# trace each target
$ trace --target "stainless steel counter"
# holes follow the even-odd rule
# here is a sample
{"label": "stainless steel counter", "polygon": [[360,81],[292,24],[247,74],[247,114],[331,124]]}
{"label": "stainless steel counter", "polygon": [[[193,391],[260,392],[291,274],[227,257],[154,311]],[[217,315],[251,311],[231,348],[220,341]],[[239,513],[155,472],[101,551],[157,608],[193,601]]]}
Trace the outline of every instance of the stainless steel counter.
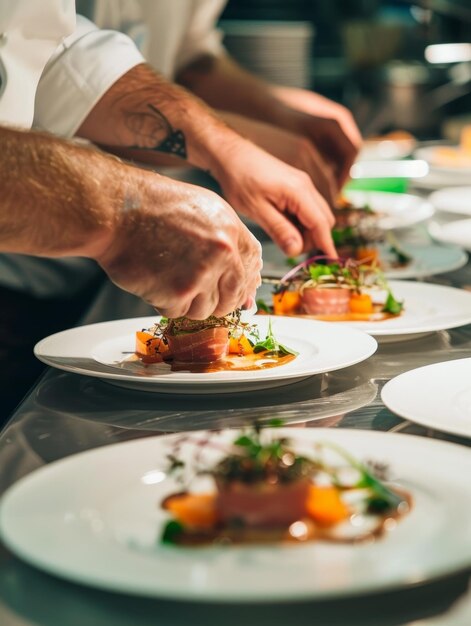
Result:
{"label": "stainless steel counter", "polygon": [[[277,416],[289,423],[301,423],[313,428],[318,426],[395,431],[449,440],[469,447],[470,441],[427,430],[394,416],[382,404],[379,393],[384,383],[397,374],[422,365],[471,355],[471,329],[471,325],[463,328],[435,333],[420,339],[380,345],[377,353],[366,362],[334,373],[317,376],[280,389],[219,397],[179,397],[124,390],[95,379],[49,370],[25,399],[0,436],[0,493],[24,475],[45,464],[83,450],[140,437],[183,430],[240,426],[256,417],[262,420]],[[259,625],[308,624],[339,626],[399,626],[420,618],[445,613],[439,626],[448,625],[448,606],[466,590],[469,572],[392,593],[319,604],[307,603],[275,606],[213,605],[139,599],[83,587],[54,578],[21,562],[4,548],[0,548],[0,626],[141,626],[156,624],[172,626],[204,624],[208,626],[251,624]],[[143,307],[120,293],[114,300],[113,317],[147,314]],[[471,268],[469,264],[462,269],[436,278],[434,282],[464,287],[471,285]],[[103,304],[110,300],[113,287],[107,287],[107,291],[88,316],[87,323],[103,319]]]}

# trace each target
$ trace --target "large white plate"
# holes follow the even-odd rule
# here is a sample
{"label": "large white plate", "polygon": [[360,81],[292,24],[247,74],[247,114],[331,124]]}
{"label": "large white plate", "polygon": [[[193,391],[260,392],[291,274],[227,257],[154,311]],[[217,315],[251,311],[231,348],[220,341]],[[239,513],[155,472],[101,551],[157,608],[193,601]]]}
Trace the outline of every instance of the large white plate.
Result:
{"label": "large white plate", "polygon": [[[400,240],[400,246],[412,259],[408,266],[393,268],[386,265],[385,274],[388,279],[404,279],[425,277],[456,270],[467,263],[467,255],[459,246],[432,244],[422,245],[406,243]],[[276,278],[282,278],[289,270],[284,255],[276,245],[271,243],[263,243],[263,258],[264,264],[263,275]],[[393,255],[389,252],[390,244],[384,243],[379,245],[380,259],[386,264],[393,261]]]}
{"label": "large white plate", "polygon": [[471,168],[467,167],[445,167],[437,165],[437,151],[444,146],[443,145],[429,146],[420,148],[414,151],[415,158],[424,160],[429,164],[430,170],[427,176],[414,180],[414,184],[419,187],[437,189],[443,186],[464,185],[469,185],[471,173]]}
{"label": "large white plate", "polygon": [[428,231],[431,237],[436,240],[448,244],[452,244],[460,246],[471,252],[471,219],[463,219],[465,220],[441,221],[432,221],[428,226]]}
{"label": "large white plate", "polygon": [[429,200],[437,211],[456,214],[460,215],[471,216],[471,187],[450,187],[436,191],[429,196]]}
{"label": "large white plate", "polygon": [[[466,253],[459,246],[451,246],[431,244],[425,245],[410,244],[400,242],[401,249],[409,255],[412,260],[408,265],[401,267],[390,267],[385,269],[385,274],[388,279],[399,279],[420,278],[448,272],[458,269],[466,264],[468,257]],[[393,260],[393,256],[389,251],[389,247],[386,243],[379,247],[385,252],[380,252],[380,256],[387,264],[389,259]]]}
{"label": "large white plate", "polygon": [[471,322],[471,293],[464,290],[445,286],[418,282],[389,281],[389,285],[396,299],[405,302],[403,313],[398,317],[378,322],[352,322],[348,324],[383,340],[388,340],[392,341],[437,331],[461,326]]}
{"label": "large white plate", "polygon": [[382,400],[391,411],[409,420],[434,429],[462,436],[471,437],[471,358],[462,359],[433,364],[406,372],[389,381],[382,390]]}
{"label": "large white plate", "polygon": [[386,230],[408,227],[425,220],[432,216],[434,212],[433,206],[426,200],[418,196],[410,194],[404,194],[388,192],[370,191],[346,191],[344,196],[356,206],[368,205],[376,212],[383,214],[383,216],[378,222],[380,227]]}
{"label": "large white plate", "polygon": [[[35,355],[48,365],[73,372],[103,378],[110,382],[123,386],[162,393],[173,393],[210,394],[276,387],[317,374],[347,367],[366,359],[374,353],[377,347],[376,341],[363,333],[349,328],[335,329],[331,324],[281,317],[272,318],[274,332],[280,342],[299,352],[298,356],[290,363],[273,368],[257,371],[226,371],[210,373],[156,372],[154,366],[147,366],[138,362],[119,364],[126,354],[134,351],[135,331],[153,326],[158,319],[158,315],[151,317],[127,319],[79,327],[49,336],[35,345]],[[258,316],[255,320],[262,336],[266,333],[269,317]]]}
{"label": "large white plate", "polygon": [[[31,564],[69,580],[119,592],[176,599],[223,602],[254,601],[317,600],[355,594],[366,594],[422,583],[471,566],[471,457],[468,449],[453,444],[406,435],[348,430],[289,428],[280,432],[296,441],[298,449],[307,452],[315,441],[330,441],[342,446],[360,459],[372,459],[389,464],[395,484],[411,492],[415,503],[411,513],[383,538],[372,544],[353,545],[306,543],[299,546],[271,546],[186,548],[164,547],[157,542],[166,515],[158,506],[164,496],[182,487],[165,474],[165,455],[174,436],[152,438],[113,445],[82,453],[42,468],[21,480],[3,496],[0,512],[0,527],[3,540],[12,551]],[[220,435],[225,441],[235,433],[226,431]],[[205,451],[215,461],[217,452]]]}
{"label": "large white plate", "polygon": [[[404,311],[400,316],[393,318],[375,322],[327,322],[335,326],[351,327],[365,332],[373,336],[382,343],[386,342],[401,341],[418,337],[433,332],[457,327],[471,323],[471,293],[461,289],[426,283],[402,281],[389,281],[389,285],[396,299],[404,302]],[[265,288],[265,294],[269,291]],[[295,318],[300,320],[304,318]]]}
{"label": "large white plate", "polygon": [[417,143],[413,137],[407,138],[389,138],[385,135],[384,138],[370,139],[365,140],[356,161],[378,161],[400,159],[409,156],[415,148]]}

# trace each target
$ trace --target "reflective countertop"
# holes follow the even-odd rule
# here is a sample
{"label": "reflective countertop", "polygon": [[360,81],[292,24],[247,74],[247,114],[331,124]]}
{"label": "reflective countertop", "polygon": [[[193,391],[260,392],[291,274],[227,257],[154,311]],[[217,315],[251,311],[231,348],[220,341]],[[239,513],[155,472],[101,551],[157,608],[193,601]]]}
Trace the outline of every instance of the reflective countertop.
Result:
{"label": "reflective countertop", "polygon": [[[0,493],[28,473],[45,464],[75,453],[108,444],[152,435],[205,428],[238,427],[257,418],[261,421],[280,416],[287,424],[300,424],[314,428],[320,426],[399,432],[442,439],[469,447],[471,441],[425,429],[393,415],[380,401],[381,386],[397,374],[427,364],[471,356],[471,325],[462,328],[434,333],[418,339],[380,344],[377,353],[365,362],[336,372],[317,376],[277,389],[240,394],[207,397],[175,396],[125,390],[100,380],[49,369],[20,405],[0,436]],[[0,546],[0,626],[69,626],[144,626],[152,624],[175,626],[195,624],[236,626],[243,623],[260,625],[309,624],[339,626],[460,625],[450,607],[466,590],[470,571],[385,594],[318,603],[301,603],[270,605],[224,605],[177,602],[144,599],[87,588],[55,578],[23,563],[4,548]],[[84,323],[148,314],[148,308],[107,284]],[[471,267],[470,263],[461,269],[425,280],[471,289]]]}

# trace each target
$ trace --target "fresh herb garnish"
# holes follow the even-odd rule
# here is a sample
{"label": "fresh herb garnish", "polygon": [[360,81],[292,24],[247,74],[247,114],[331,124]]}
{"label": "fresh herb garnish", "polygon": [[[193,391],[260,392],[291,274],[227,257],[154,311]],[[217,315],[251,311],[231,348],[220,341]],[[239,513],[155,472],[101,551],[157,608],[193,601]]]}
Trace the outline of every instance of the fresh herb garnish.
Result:
{"label": "fresh herb garnish", "polygon": [[278,342],[273,332],[271,319],[269,319],[268,326],[267,334],[264,340],[259,340],[253,347],[254,353],[267,352],[273,354],[282,356],[285,355],[292,355],[296,356],[299,354],[297,352],[289,348]]}
{"label": "fresh herb garnish", "polygon": [[402,312],[403,307],[403,303],[396,300],[393,295],[389,289],[385,303],[382,310],[383,312],[387,312],[396,315]]}
{"label": "fresh herb garnish", "polygon": [[178,543],[178,539],[184,532],[184,526],[179,522],[173,519],[168,521],[165,525],[160,538],[161,543],[174,545]]}
{"label": "fresh herb garnish", "polygon": [[354,487],[360,489],[364,488],[370,490],[371,495],[368,499],[368,508],[375,512],[390,510],[395,510],[405,499],[389,488],[381,481],[362,463],[358,461],[347,452],[335,444],[328,442],[324,442],[322,446],[332,449],[345,460],[359,473],[360,477]]}
{"label": "fresh herb garnish", "polygon": [[396,259],[396,262],[401,265],[405,265],[410,263],[412,261],[412,257],[395,245],[391,245],[389,249],[390,252],[395,255]]}
{"label": "fresh herb garnish", "polygon": [[299,261],[296,257],[287,257],[286,256],[285,261],[286,266],[293,268],[294,267],[297,265],[298,265]]}

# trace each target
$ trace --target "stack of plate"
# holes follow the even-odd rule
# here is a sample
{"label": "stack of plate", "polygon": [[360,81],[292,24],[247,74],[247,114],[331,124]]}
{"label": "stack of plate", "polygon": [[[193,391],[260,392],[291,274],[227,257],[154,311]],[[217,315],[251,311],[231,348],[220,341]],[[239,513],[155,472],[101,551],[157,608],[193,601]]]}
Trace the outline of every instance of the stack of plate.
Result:
{"label": "stack of plate", "polygon": [[229,52],[241,65],[270,82],[296,87],[310,87],[310,73],[309,69],[314,27],[308,22],[248,21],[231,20],[222,22],[221,27],[225,34],[224,43]]}

